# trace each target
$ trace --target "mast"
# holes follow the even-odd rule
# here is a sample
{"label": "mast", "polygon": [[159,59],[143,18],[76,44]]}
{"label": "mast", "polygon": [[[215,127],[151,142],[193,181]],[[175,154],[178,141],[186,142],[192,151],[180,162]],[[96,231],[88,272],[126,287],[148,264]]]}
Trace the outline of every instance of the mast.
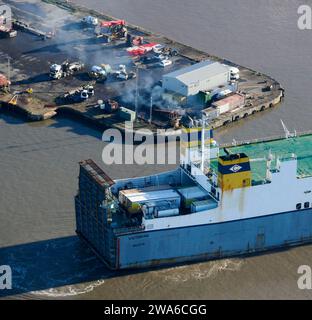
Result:
{"label": "mast", "polygon": [[201,171],[204,172],[205,155],[205,123],[206,119],[205,118],[204,113],[202,113],[202,123],[201,140]]}

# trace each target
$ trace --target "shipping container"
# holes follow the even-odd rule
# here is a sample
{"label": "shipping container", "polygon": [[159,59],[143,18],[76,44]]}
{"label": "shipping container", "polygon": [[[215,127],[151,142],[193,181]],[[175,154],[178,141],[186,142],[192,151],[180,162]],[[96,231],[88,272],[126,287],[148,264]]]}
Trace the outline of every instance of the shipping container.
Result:
{"label": "shipping container", "polygon": [[211,107],[204,109],[203,112],[205,116],[206,116],[208,120],[213,120],[217,118],[220,114],[219,110],[215,108]]}
{"label": "shipping container", "polygon": [[217,109],[219,114],[222,114],[227,112],[230,111],[230,105],[229,103],[225,103],[225,104],[220,105],[215,108]]}
{"label": "shipping container", "polygon": [[237,94],[230,95],[224,98],[213,103],[212,102],[212,107],[213,107],[219,110],[220,114],[227,112],[239,107],[243,106],[245,103],[245,96],[241,94],[235,93]]}
{"label": "shipping container", "polygon": [[216,202],[212,199],[208,199],[206,200],[198,201],[194,201],[191,205],[191,212],[193,213],[208,210],[213,209],[217,207],[217,202]]}
{"label": "shipping container", "polygon": [[154,216],[157,218],[173,216],[179,215],[179,209],[177,208],[173,209],[161,210],[156,210]]}
{"label": "shipping container", "polygon": [[120,190],[119,192],[118,199],[121,204],[125,204],[124,203],[126,200],[126,195],[135,194],[142,192],[141,190],[137,189],[126,189],[124,190]]}
{"label": "shipping container", "polygon": [[159,211],[174,209],[178,209],[180,204],[179,202],[175,201],[175,199],[168,199],[166,200],[158,201],[148,202],[143,205],[142,208],[141,208],[144,215],[146,217],[156,216],[156,213]]}
{"label": "shipping container", "polygon": [[179,207],[181,198],[179,194],[175,190],[171,189],[165,189],[167,190],[162,190],[147,192],[132,193],[124,194],[124,201],[123,205],[130,213],[134,213],[138,212],[143,204],[153,202],[155,203],[155,206],[157,206],[157,203],[165,201],[172,203],[172,206]]}
{"label": "shipping container", "polygon": [[203,200],[210,196],[209,195],[207,191],[205,191],[201,188],[197,186],[193,186],[195,187],[189,187],[178,189],[178,192],[181,194],[183,202],[183,206],[186,208],[190,208],[192,203],[193,202],[199,200]]}

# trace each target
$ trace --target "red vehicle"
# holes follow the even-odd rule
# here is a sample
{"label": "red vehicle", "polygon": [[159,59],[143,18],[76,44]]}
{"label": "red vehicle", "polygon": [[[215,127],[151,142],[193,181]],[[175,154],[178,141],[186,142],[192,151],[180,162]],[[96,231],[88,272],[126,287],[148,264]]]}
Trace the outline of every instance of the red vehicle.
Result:
{"label": "red vehicle", "polygon": [[102,21],[100,24],[101,29],[102,27],[105,28],[111,27],[116,25],[120,25],[124,26],[126,24],[125,20],[116,20],[112,21]]}
{"label": "red vehicle", "polygon": [[5,89],[9,87],[11,83],[3,74],[0,74],[0,89]]}
{"label": "red vehicle", "polygon": [[113,21],[102,21],[95,29],[95,33],[97,37],[102,37],[106,39],[108,43],[109,42],[113,40],[119,39],[126,38],[128,33],[125,20],[117,20]]}
{"label": "red vehicle", "polygon": [[157,44],[158,43],[147,43],[149,44],[145,44],[138,46],[134,46],[130,48],[127,49],[128,54],[132,55],[133,56],[143,55],[147,53],[148,52],[152,51],[153,49]]}

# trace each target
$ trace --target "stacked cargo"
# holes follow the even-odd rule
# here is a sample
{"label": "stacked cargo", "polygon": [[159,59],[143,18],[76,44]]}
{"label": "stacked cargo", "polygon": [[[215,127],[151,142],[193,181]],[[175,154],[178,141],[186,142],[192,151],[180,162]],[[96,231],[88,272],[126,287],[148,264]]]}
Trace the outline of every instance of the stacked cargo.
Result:
{"label": "stacked cargo", "polygon": [[[157,207],[159,203],[164,203],[164,201],[170,203],[170,207],[168,209],[166,206],[165,210],[175,208],[179,208],[180,204],[180,196],[175,190],[171,189],[160,190],[154,191],[146,191],[135,189],[130,189],[128,190],[121,190],[119,193],[119,199],[120,203],[128,212],[132,214],[137,213],[141,210],[141,208],[144,204],[148,204],[155,203],[154,207]],[[157,215],[158,210],[155,214]]]}
{"label": "stacked cargo", "polygon": [[197,186],[192,186],[194,187],[187,187],[179,189],[178,190],[182,198],[182,203],[184,208],[189,209],[194,201],[204,200],[208,198],[209,196],[208,192]]}

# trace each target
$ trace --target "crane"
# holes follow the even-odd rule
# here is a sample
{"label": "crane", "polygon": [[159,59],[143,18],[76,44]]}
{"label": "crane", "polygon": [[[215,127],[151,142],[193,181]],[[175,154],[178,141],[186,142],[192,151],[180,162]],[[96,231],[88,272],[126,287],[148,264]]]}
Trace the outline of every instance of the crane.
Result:
{"label": "crane", "polygon": [[286,126],[282,120],[281,118],[280,120],[284,130],[286,140],[287,139],[291,137],[296,137],[297,133],[296,134],[296,130],[294,130],[294,133],[291,133]]}

